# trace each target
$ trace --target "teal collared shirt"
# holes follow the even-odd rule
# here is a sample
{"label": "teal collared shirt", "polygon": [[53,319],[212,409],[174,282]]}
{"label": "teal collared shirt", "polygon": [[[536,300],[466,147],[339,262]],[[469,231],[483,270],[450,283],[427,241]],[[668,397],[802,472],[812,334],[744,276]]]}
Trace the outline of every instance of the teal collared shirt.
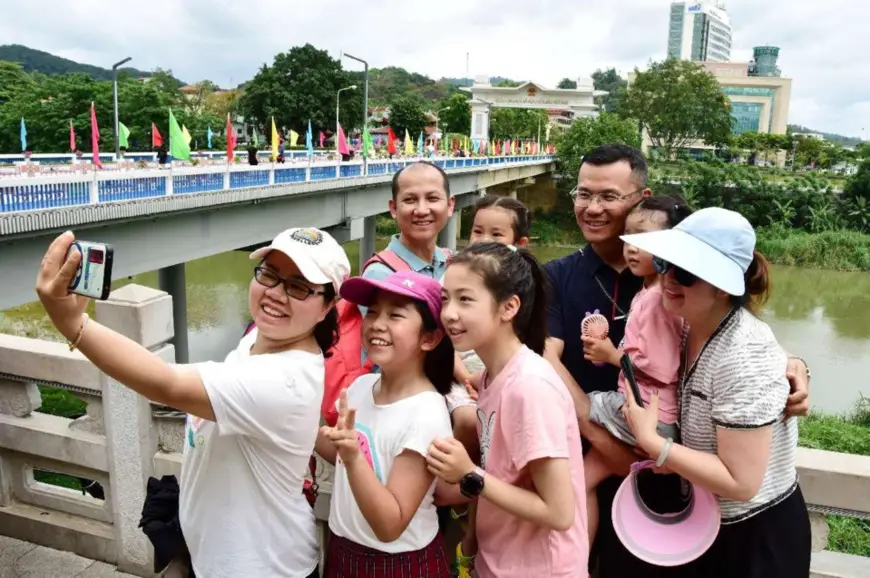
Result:
{"label": "teal collared shirt", "polygon": [[[386,248],[393,252],[410,266],[412,270],[420,274],[431,277],[439,281],[443,278],[446,269],[448,257],[446,252],[441,247],[436,247],[431,264],[425,261],[415,254],[406,246],[402,243],[400,235],[395,234]],[[395,272],[381,262],[374,262],[362,272],[362,277],[374,280],[382,280]],[[359,310],[364,317],[367,311],[367,307],[359,306]],[[366,353],[364,348],[361,353],[361,359],[365,363]]]}

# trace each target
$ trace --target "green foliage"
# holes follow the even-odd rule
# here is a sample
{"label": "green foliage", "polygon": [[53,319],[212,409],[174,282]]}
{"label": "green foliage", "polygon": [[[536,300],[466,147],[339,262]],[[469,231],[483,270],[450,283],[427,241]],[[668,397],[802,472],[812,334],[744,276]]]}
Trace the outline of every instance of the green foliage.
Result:
{"label": "green foliage", "polygon": [[623,119],[616,115],[604,111],[596,118],[583,118],[576,121],[566,130],[560,134],[556,146],[560,163],[560,173],[567,176],[572,185],[575,183],[582,157],[591,150],[601,145],[611,143],[623,143],[639,148],[641,143],[638,126],[635,121],[628,119]]}
{"label": "green foliage", "polygon": [[698,140],[711,145],[720,145],[727,142],[731,133],[732,120],[728,100],[715,77],[696,63],[674,59],[668,59],[662,62],[652,63],[648,71],[636,71],[636,77],[621,99],[620,112],[624,117],[637,119],[655,147],[663,149],[668,159],[674,152]]}
{"label": "green foliage", "polygon": [[596,98],[596,102],[602,109],[612,113],[617,112],[624,92],[627,87],[627,80],[622,78],[613,67],[606,70],[596,70],[592,75],[594,89],[609,92],[606,96]]}
{"label": "green foliage", "polygon": [[[434,80],[424,75],[407,71],[399,67],[387,67],[380,69],[369,69],[369,106],[386,105],[403,96],[415,96],[427,101],[443,101],[458,91],[458,83],[453,82],[449,79]],[[356,73],[357,77],[355,81],[362,87],[364,77],[362,73]]]}
{"label": "green foliage", "polygon": [[577,89],[577,81],[566,77],[559,81],[557,85],[557,89]]}
{"label": "green foliage", "polygon": [[870,158],[860,163],[857,173],[848,180],[844,188],[843,197],[851,201],[856,201],[860,198],[870,202]]}
{"label": "green foliage", "polygon": [[821,135],[827,141],[845,147],[857,147],[863,142],[861,138],[846,136],[834,133],[830,133],[819,131],[799,125],[793,125],[789,124],[787,130],[791,133],[812,133]]}
{"label": "green foliage", "polygon": [[330,57],[328,52],[308,44],[291,48],[289,52],[276,54],[272,66],[264,64],[247,86],[239,102],[239,109],[257,129],[260,135],[270,135],[272,116],[280,131],[293,130],[303,135],[310,119],[312,126],[335,130],[335,106],[338,90],[354,84],[358,86],[355,91],[342,91],[340,116],[343,127],[347,132],[356,127],[361,128],[363,115],[362,110],[363,86],[343,70],[340,62]]}
{"label": "green foliage", "polygon": [[471,110],[468,98],[465,93],[457,92],[441,102],[437,109],[439,110],[449,106],[449,110],[443,110],[440,114],[439,128],[443,131],[447,130],[465,135],[470,134],[471,122]]}
{"label": "green foliage", "polygon": [[833,230],[820,233],[811,233],[789,229],[779,226],[765,227],[757,230],[757,249],[771,261],[778,264],[815,268],[823,268],[844,271],[870,271],[870,236],[853,231],[843,230]]}
{"label": "green foliage", "polygon": [[418,98],[410,96],[397,97],[390,105],[390,124],[399,140],[404,139],[405,131],[407,130],[412,140],[416,144],[418,135],[423,130],[427,123],[423,106]]}
{"label": "green foliage", "polygon": [[[59,75],[73,73],[83,73],[96,80],[112,80],[112,70],[80,63],[53,55],[49,53],[19,45],[1,45],[0,50],[0,61],[6,61],[19,63],[25,72],[32,72],[36,71],[46,75]],[[119,70],[134,78],[141,78],[151,76],[151,73],[145,72],[132,68],[122,68]],[[176,81],[176,87],[181,85],[180,81]]]}
{"label": "green foliage", "polygon": [[537,138],[539,131],[543,139],[549,119],[546,110],[511,108],[495,108],[491,110],[490,121],[490,136],[494,139],[518,139]]}

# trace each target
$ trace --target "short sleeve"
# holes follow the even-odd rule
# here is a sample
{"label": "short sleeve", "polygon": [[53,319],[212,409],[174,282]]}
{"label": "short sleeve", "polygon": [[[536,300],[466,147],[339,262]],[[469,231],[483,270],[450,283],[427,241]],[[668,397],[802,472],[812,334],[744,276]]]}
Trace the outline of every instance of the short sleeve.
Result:
{"label": "short sleeve", "polygon": [[562,298],[560,292],[561,271],[560,260],[555,260],[548,263],[543,267],[549,279],[551,290],[548,302],[548,313],[547,328],[549,336],[557,339],[564,340],[562,304]]}
{"label": "short sleeve", "polygon": [[731,429],[746,429],[759,428],[774,424],[782,416],[790,389],[786,375],[787,357],[775,341],[750,343],[732,347],[714,372],[712,383],[712,419],[716,426]]}
{"label": "short sleeve", "polygon": [[[376,281],[382,280],[392,274],[393,272],[389,267],[382,263],[375,261],[368,265],[364,270],[361,275],[364,278]],[[365,316],[368,308],[360,305],[358,307],[362,316]]]}
{"label": "short sleeve", "polygon": [[406,450],[410,450],[426,457],[430,446],[435,439],[452,437],[452,431],[450,417],[443,396],[437,394],[425,396],[425,403],[420,403],[414,410],[412,423],[406,430],[397,449],[396,456]]}
{"label": "short sleeve", "polygon": [[516,468],[521,471],[531,461],[547,458],[566,458],[570,457],[567,432],[568,425],[564,409],[571,400],[566,400],[567,389],[564,385],[553,383],[547,380],[537,380],[527,378],[517,387],[512,387],[504,392],[500,407],[499,426],[508,441],[510,456]]}
{"label": "short sleeve", "polygon": [[[310,412],[311,406],[319,409],[323,393],[322,387],[317,389],[315,375],[305,375],[315,369],[303,367],[306,362],[300,360],[299,365],[291,374],[286,366],[287,360],[270,359],[266,356],[257,356],[237,363],[223,363],[207,362],[193,365],[199,373],[214,411],[220,435],[244,435],[268,441],[280,440],[288,425]],[[322,361],[318,366],[323,371]]]}
{"label": "short sleeve", "polygon": [[633,309],[626,332],[625,352],[629,355],[633,365],[644,374],[664,385],[676,383],[678,379],[682,338],[682,319],[672,315],[663,309],[660,300],[662,295],[656,291],[635,305],[641,305]]}

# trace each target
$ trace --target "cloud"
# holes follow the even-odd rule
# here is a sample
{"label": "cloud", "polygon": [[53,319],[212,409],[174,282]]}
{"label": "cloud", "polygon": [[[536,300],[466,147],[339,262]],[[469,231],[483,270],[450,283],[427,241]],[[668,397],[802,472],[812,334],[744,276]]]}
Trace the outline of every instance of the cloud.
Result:
{"label": "cloud", "polygon": [[[130,65],[145,70],[161,67],[190,82],[208,78],[225,87],[247,81],[264,62],[271,62],[275,53],[309,42],[337,57],[343,51],[367,59],[371,67],[398,66],[434,77],[463,77],[466,72],[466,54],[471,75],[501,76],[553,86],[563,77],[589,76],[596,68],[616,67],[622,74],[665,56],[670,3],[664,0],[622,0],[614,3],[589,0],[454,0],[424,3],[401,0],[369,0],[365,2],[280,0],[155,0],[135,6],[108,0],[37,0],[28,3],[12,0],[21,7],[14,18],[0,20],[0,37],[5,42],[22,44],[82,62],[108,67],[125,56],[134,57]],[[734,29],[734,60],[749,60],[754,45],[779,45],[782,73],[794,79],[790,122],[832,132],[861,136],[865,124],[870,126],[870,60],[863,57],[870,47],[870,37],[864,29],[870,15],[870,4],[833,0],[823,3],[788,0],[728,0],[727,5]],[[345,68],[359,69],[359,63],[345,59]]]}

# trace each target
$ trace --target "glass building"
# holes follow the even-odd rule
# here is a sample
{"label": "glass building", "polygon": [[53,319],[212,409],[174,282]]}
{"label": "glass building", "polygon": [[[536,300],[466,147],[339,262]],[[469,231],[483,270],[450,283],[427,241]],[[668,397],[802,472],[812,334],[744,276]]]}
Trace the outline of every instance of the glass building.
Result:
{"label": "glass building", "polygon": [[732,43],[732,31],[728,15],[721,0],[702,0],[697,2],[672,2],[671,7],[668,42],[668,57],[696,61],[726,62],[730,60]]}

